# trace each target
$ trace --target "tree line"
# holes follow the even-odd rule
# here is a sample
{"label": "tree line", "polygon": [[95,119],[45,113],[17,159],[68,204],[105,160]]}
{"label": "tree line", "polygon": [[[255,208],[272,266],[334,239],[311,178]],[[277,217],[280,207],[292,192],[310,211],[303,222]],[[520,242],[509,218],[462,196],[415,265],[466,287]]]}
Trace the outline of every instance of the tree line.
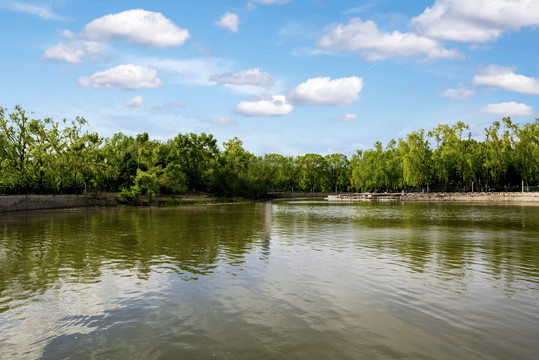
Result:
{"label": "tree line", "polygon": [[234,138],[223,143],[221,149],[212,134],[181,133],[166,141],[151,140],[147,133],[130,136],[118,132],[109,138],[84,130],[87,121],[83,117],[58,122],[51,119],[33,119],[18,104],[11,113],[0,107],[0,194],[111,192],[120,192],[125,199],[134,201],[140,196],[153,197],[159,195],[203,192],[223,196],[263,197],[270,191],[358,191],[398,191],[402,189],[425,188],[444,190],[467,187],[497,188],[519,184],[534,185],[539,184],[539,119],[520,126],[507,117],[486,127],[484,141],[473,140],[467,125],[459,121],[456,125],[441,124],[429,131],[421,130],[415,131],[397,140],[391,140],[385,147],[377,141],[372,149],[357,151],[350,159],[342,154],[287,156],[272,154],[257,156],[244,149],[241,140]]}

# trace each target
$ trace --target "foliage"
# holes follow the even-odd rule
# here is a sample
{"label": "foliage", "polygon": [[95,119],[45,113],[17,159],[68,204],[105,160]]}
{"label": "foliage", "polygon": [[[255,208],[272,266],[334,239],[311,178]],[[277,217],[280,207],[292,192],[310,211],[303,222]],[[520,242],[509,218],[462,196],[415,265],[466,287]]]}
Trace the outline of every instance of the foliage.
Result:
{"label": "foliage", "polygon": [[219,196],[258,198],[264,197],[270,191],[398,191],[402,189],[430,187],[445,190],[468,187],[499,188],[514,185],[537,185],[539,181],[539,119],[520,126],[507,117],[493,123],[485,129],[485,138],[482,142],[472,138],[469,127],[461,122],[451,125],[441,124],[429,131],[421,130],[415,131],[397,140],[391,140],[385,147],[377,141],[372,149],[359,150],[349,159],[343,154],[288,156],[273,153],[258,157],[244,149],[242,141],[237,138],[224,142],[222,151],[211,134],[179,134],[165,142],[150,139],[146,132],[132,137],[118,132],[108,139],[84,130],[87,123],[83,117],[57,122],[50,119],[35,119],[18,105],[10,113],[0,106],[0,193],[79,193],[95,191],[121,192],[123,200],[137,205],[142,198],[149,202],[160,194],[184,194],[188,192],[209,192]]}

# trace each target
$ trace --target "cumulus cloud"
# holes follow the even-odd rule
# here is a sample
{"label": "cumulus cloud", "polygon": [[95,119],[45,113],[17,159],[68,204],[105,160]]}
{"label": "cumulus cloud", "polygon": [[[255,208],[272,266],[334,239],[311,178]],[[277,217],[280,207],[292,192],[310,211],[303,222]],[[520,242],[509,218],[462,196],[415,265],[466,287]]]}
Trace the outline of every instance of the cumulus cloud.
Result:
{"label": "cumulus cloud", "polygon": [[478,43],[497,40],[505,31],[517,31],[526,26],[539,26],[539,2],[528,0],[499,0],[495,1],[489,0],[436,0],[433,6],[426,8],[422,14],[412,19],[410,26],[415,29],[421,34],[428,37],[443,40],[462,42],[474,42]]}
{"label": "cumulus cloud", "polygon": [[523,103],[511,102],[504,102],[506,103],[490,104],[484,107],[479,111],[490,114],[494,115],[505,116],[531,116],[533,112],[533,108]]}
{"label": "cumulus cloud", "polygon": [[84,62],[89,62],[96,61],[108,55],[109,53],[107,46],[103,43],[92,41],[75,40],[65,43],[66,42],[61,42],[57,45],[47,48],[41,58],[44,60],[50,60],[66,62],[74,64],[80,64]]}
{"label": "cumulus cloud", "polygon": [[227,12],[217,21],[214,24],[219,27],[230,31],[236,33],[238,32],[239,18],[237,14],[229,12]]}
{"label": "cumulus cloud", "polygon": [[357,115],[353,114],[345,114],[333,118],[332,121],[339,122],[359,122],[360,120],[360,119]]}
{"label": "cumulus cloud", "polygon": [[440,93],[436,94],[437,96],[441,97],[454,99],[459,100],[464,100],[469,98],[476,94],[473,90],[466,88],[462,87],[458,89],[448,89]]}
{"label": "cumulus cloud", "polygon": [[234,111],[235,113],[246,116],[260,117],[279,116],[287,115],[293,111],[293,106],[287,101],[285,96],[281,95],[254,97],[250,99],[240,102],[236,107]]}
{"label": "cumulus cloud", "polygon": [[427,37],[420,36],[414,33],[403,33],[396,31],[389,33],[384,32],[378,29],[377,24],[370,20],[364,22],[359,18],[354,18],[346,25],[340,24],[330,27],[325,30],[325,34],[320,37],[317,42],[317,46],[326,50],[339,52],[343,51],[352,52],[361,52],[364,57],[367,61],[375,61],[382,60],[393,57],[423,57],[429,60],[448,58],[448,59],[461,57],[459,53],[453,50],[449,50],[440,45],[437,41]]}
{"label": "cumulus cloud", "polygon": [[217,124],[221,125],[225,125],[230,124],[234,122],[234,120],[228,117],[218,116],[207,119],[205,119],[204,122]]}
{"label": "cumulus cloud", "polygon": [[273,83],[273,79],[269,73],[263,72],[261,68],[254,68],[234,73],[230,73],[218,74],[210,76],[209,80],[218,84],[219,85],[244,85],[267,86],[271,86]]}
{"label": "cumulus cloud", "polygon": [[359,93],[363,87],[363,78],[355,77],[342,78],[331,80],[328,76],[310,79],[294,88],[288,94],[288,98],[292,104],[297,105],[348,105],[359,99]]}
{"label": "cumulus cloud", "polygon": [[97,41],[123,40],[129,43],[141,46],[147,48],[160,48],[183,45],[190,36],[188,30],[180,28],[170,20],[158,12],[152,12],[140,9],[124,11],[116,14],[111,14],[92,21],[85,26],[80,35],[85,38]]}
{"label": "cumulus cloud", "polygon": [[120,65],[101,72],[97,72],[90,76],[83,76],[79,77],[78,82],[80,86],[88,88],[108,88],[121,87],[125,89],[153,88],[157,88],[163,85],[162,80],[157,76],[157,71],[147,66],[142,66],[130,64],[125,65]]}
{"label": "cumulus cloud", "polygon": [[513,73],[514,68],[508,67],[502,67],[495,65],[490,65],[475,75],[472,81],[473,85],[497,87],[505,90],[536,95],[539,95],[539,79],[518,74]]}
{"label": "cumulus cloud", "polygon": [[140,107],[143,103],[143,97],[141,96],[135,96],[132,98],[124,101],[124,105],[128,106],[129,107]]}

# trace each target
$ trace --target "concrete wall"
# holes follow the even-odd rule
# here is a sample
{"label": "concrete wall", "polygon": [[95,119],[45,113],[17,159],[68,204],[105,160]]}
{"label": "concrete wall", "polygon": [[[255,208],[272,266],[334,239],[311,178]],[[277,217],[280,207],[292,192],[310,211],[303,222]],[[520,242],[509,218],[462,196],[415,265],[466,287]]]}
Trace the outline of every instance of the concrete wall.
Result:
{"label": "concrete wall", "polygon": [[406,194],[400,198],[403,201],[454,201],[487,202],[539,202],[539,193],[536,192],[532,193],[520,193],[517,192],[513,193],[432,193],[426,194],[412,193]]}
{"label": "concrete wall", "polygon": [[293,192],[295,193],[287,192],[271,192],[267,194],[268,198],[321,198],[325,198],[330,195],[334,195],[338,193],[334,193],[308,192]]}
{"label": "concrete wall", "polygon": [[95,206],[112,206],[116,205],[115,196],[106,194],[102,195],[95,195],[12,195],[0,196],[0,212],[36,210],[50,209],[69,208]]}

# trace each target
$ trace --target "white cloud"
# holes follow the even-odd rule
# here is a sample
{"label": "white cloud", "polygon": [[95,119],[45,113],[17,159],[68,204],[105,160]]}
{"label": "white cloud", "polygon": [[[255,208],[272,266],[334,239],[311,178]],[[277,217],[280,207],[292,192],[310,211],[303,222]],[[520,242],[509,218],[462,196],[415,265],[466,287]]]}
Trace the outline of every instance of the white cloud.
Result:
{"label": "white cloud", "polygon": [[502,67],[495,65],[490,65],[482,70],[480,73],[475,75],[472,81],[473,85],[497,87],[505,90],[536,95],[539,95],[539,79],[518,74],[513,73],[514,68],[508,67]]}
{"label": "white cloud", "polygon": [[255,68],[233,73],[227,73],[214,75],[210,76],[209,80],[214,82],[220,85],[245,85],[266,86],[270,86],[273,84],[273,80],[270,74],[262,71],[261,68]]}
{"label": "white cloud", "polygon": [[135,96],[132,98],[124,101],[124,105],[128,106],[129,107],[140,107],[143,103],[143,97],[141,96]]}
{"label": "white cloud", "polygon": [[71,30],[65,29],[67,30],[63,30],[59,35],[61,37],[63,37],[67,39],[73,39],[77,36],[70,31]]}
{"label": "white cloud", "polygon": [[230,31],[236,33],[238,32],[239,18],[237,14],[229,12],[227,12],[217,21],[214,24],[219,27]]}
{"label": "white cloud", "polygon": [[108,49],[106,45],[95,41],[86,41],[74,40],[66,43],[62,42],[45,50],[45,51],[41,58],[45,60],[53,60],[77,64],[90,61],[96,61],[108,55]]}
{"label": "white cloud", "polygon": [[179,28],[170,20],[158,12],[152,12],[140,9],[134,9],[115,14],[111,14],[92,21],[85,26],[80,35],[88,39],[99,41],[124,40],[129,43],[148,48],[158,48],[183,45],[190,36],[188,30]]}
{"label": "white cloud", "polygon": [[142,66],[130,64],[125,65],[120,65],[101,72],[97,72],[90,76],[83,76],[79,77],[78,82],[80,86],[88,88],[108,88],[121,87],[125,89],[153,88],[157,88],[163,85],[162,80],[157,76],[157,71],[147,66]]}
{"label": "white cloud", "polygon": [[505,31],[517,31],[526,26],[539,26],[539,1],[533,0],[451,0],[436,0],[433,6],[426,8],[422,14],[412,20],[410,25],[423,35],[432,38],[461,42],[484,42],[497,40]]}
{"label": "white cloud", "polygon": [[436,94],[437,96],[441,97],[454,99],[459,100],[464,100],[469,98],[476,94],[473,90],[466,88],[462,87],[458,89],[448,89],[440,93]]}
{"label": "white cloud", "polygon": [[360,120],[360,119],[357,115],[353,114],[345,114],[333,118],[332,121],[341,122],[359,122]]}
{"label": "white cloud", "polygon": [[236,107],[234,111],[235,113],[246,116],[257,116],[261,117],[274,116],[281,116],[289,114],[293,111],[293,106],[287,102],[286,97],[282,95],[274,95],[270,96],[256,97],[240,102]]}
{"label": "white cloud", "polygon": [[161,75],[166,77],[168,83],[173,83],[185,85],[211,86],[216,84],[208,80],[212,75],[227,72],[232,66],[234,61],[216,58],[197,58],[184,60],[172,59],[148,58],[138,60],[142,63],[158,69]]}
{"label": "white cloud", "polygon": [[480,111],[486,113],[494,115],[505,116],[531,116],[533,112],[533,108],[523,103],[509,102],[505,102],[507,103],[490,104],[482,108]]}
{"label": "white cloud", "polygon": [[17,1],[8,1],[3,4],[0,4],[0,7],[6,8],[13,11],[25,13],[37,16],[47,20],[66,20],[65,18],[60,16],[56,14],[51,10],[50,5],[46,7],[35,5],[25,3]]}
{"label": "white cloud", "polygon": [[363,22],[360,18],[354,18],[346,25],[340,24],[327,28],[324,35],[319,38],[317,42],[318,47],[332,51],[336,51],[361,52],[367,61],[374,61],[383,60],[392,57],[423,57],[430,60],[445,58],[456,58],[460,56],[458,52],[444,48],[435,40],[412,33],[403,33],[396,31],[389,33],[384,32],[378,29],[377,25],[371,20]]}
{"label": "white cloud", "polygon": [[217,124],[221,125],[225,125],[230,124],[234,122],[234,120],[228,117],[218,116],[207,119],[205,119],[204,122]]}
{"label": "white cloud", "polygon": [[363,87],[363,82],[362,78],[356,77],[341,78],[332,80],[328,77],[321,77],[317,78],[309,79],[305,82],[292,89],[288,94],[288,98],[290,102],[296,105],[348,105],[359,99],[359,93]]}

